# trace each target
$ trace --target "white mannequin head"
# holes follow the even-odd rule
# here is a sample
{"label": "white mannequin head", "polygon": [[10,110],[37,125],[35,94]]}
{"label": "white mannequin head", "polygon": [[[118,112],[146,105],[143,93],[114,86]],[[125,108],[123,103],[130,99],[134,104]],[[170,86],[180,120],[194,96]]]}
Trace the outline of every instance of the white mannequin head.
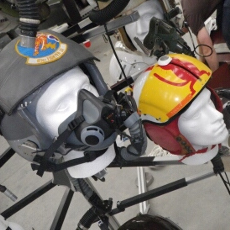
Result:
{"label": "white mannequin head", "polygon": [[125,26],[125,29],[133,44],[139,51],[143,52],[140,48],[136,43],[134,39],[135,37],[139,38],[142,43],[149,30],[149,23],[152,17],[157,17],[155,18],[163,19],[163,11],[161,6],[158,0],[149,0],[139,5],[139,6],[133,9],[133,11],[138,11],[140,18],[135,22],[129,24]]}
{"label": "white mannequin head", "polygon": [[201,62],[196,59],[186,55],[178,54],[170,54],[164,56],[159,59],[157,64],[145,71],[134,83],[133,94],[142,117],[143,123],[146,131],[151,140],[173,154],[177,155],[179,159],[184,163],[194,165],[202,164],[212,159],[217,153],[220,145],[226,140],[228,133],[221,111],[222,106],[221,101],[217,94],[212,90],[205,87],[212,75],[211,70]]}
{"label": "white mannequin head", "polygon": [[[78,94],[81,89],[85,89],[97,96],[98,94],[96,90],[90,83],[88,78],[78,66],[57,77],[49,82],[40,89],[34,97],[34,95],[30,96],[33,97],[32,102],[28,107],[28,109],[32,115],[36,118],[38,122],[46,134],[52,139],[59,136],[60,128],[60,124],[64,123],[66,128],[69,122],[73,120],[78,107]],[[68,168],[70,175],[75,178],[83,178],[88,177],[94,175],[105,168],[111,163],[115,156],[114,148],[109,147],[107,151],[101,156],[92,162],[88,163],[84,163],[79,165]],[[65,161],[85,156],[83,151],[77,151],[73,150],[63,157]],[[72,143],[77,140],[74,138],[74,134],[73,132],[69,138]],[[62,132],[65,130],[60,131]]]}
{"label": "white mannequin head", "polygon": [[195,99],[186,111],[180,115],[178,122],[179,129],[183,134],[190,142],[196,150],[206,147],[213,144],[218,144],[222,142],[224,137],[226,137],[227,133],[226,126],[223,119],[223,114],[218,111],[210,98],[211,94],[207,88],[204,88],[202,91]]}
{"label": "white mannequin head", "polygon": [[[228,136],[228,132],[225,124],[223,118],[223,114],[216,109],[210,97],[212,95],[208,89],[204,88],[200,94],[196,97],[187,110],[180,115],[178,122],[178,127],[181,133],[191,144],[196,151],[206,148],[209,149],[204,153],[196,154],[186,158],[183,161],[183,163],[190,164],[195,164],[199,161],[199,164],[204,163],[210,160],[217,154],[218,150],[218,145],[225,141]],[[213,147],[214,144],[217,147]]]}

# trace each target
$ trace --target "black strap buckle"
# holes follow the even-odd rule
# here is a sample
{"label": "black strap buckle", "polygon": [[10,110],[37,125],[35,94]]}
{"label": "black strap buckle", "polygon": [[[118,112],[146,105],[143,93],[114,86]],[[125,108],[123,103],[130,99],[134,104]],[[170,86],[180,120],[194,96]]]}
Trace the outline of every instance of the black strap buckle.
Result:
{"label": "black strap buckle", "polygon": [[87,151],[86,152],[85,150],[84,155],[86,159],[86,162],[90,162],[94,161],[97,157],[97,153],[92,151],[93,152]]}
{"label": "black strap buckle", "polygon": [[68,128],[72,131],[74,130],[85,120],[83,116],[82,115],[76,118],[68,124]]}

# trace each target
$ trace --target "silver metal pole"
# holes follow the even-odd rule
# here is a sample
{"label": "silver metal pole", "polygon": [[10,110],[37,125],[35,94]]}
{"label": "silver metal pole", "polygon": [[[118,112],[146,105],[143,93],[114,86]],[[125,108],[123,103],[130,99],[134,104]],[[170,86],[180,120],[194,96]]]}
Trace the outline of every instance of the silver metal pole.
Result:
{"label": "silver metal pole", "polygon": [[213,171],[212,172],[208,172],[204,174],[193,176],[185,178],[185,179],[187,183],[187,184],[191,184],[199,181],[210,177],[216,175]]}
{"label": "silver metal pole", "polygon": [[[137,172],[138,186],[138,190],[139,194],[141,194],[147,191],[146,182],[145,172],[143,167],[137,167]],[[145,214],[147,214],[150,208],[150,206],[149,201],[146,201],[139,203],[140,213]]]}

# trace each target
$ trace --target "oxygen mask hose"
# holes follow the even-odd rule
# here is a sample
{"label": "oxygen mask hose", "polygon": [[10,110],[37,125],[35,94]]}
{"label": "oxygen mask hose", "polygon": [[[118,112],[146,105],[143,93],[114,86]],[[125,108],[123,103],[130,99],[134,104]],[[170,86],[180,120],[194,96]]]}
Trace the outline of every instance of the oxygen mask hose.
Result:
{"label": "oxygen mask hose", "polygon": [[122,158],[126,160],[127,161],[131,161],[136,159],[145,153],[145,151],[147,147],[147,139],[145,131],[143,127],[142,128],[142,123],[140,118],[136,111],[135,113],[134,113],[124,121],[124,125],[128,128],[131,136],[131,143],[127,148],[125,147],[121,147],[120,151]]}
{"label": "oxygen mask hose", "polygon": [[20,39],[20,45],[27,48],[31,48],[35,47],[35,41],[38,28],[38,27],[40,23],[40,18],[37,4],[36,4],[35,0],[18,0],[19,16],[19,21],[20,25],[19,27],[21,31],[20,32],[21,41]]}

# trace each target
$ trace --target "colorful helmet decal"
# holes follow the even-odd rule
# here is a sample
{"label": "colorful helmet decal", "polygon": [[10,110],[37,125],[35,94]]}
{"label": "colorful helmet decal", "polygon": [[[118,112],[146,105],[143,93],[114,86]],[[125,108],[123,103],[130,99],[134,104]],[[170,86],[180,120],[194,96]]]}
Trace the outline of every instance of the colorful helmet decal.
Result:
{"label": "colorful helmet decal", "polygon": [[66,53],[67,49],[67,44],[63,43],[59,40],[59,38],[52,34],[39,32],[36,36],[35,43],[35,47],[33,48],[24,47],[20,45],[20,40],[16,43],[15,48],[18,54],[26,58],[26,64],[31,65],[40,65],[45,64],[56,61],[57,60],[61,58]]}

